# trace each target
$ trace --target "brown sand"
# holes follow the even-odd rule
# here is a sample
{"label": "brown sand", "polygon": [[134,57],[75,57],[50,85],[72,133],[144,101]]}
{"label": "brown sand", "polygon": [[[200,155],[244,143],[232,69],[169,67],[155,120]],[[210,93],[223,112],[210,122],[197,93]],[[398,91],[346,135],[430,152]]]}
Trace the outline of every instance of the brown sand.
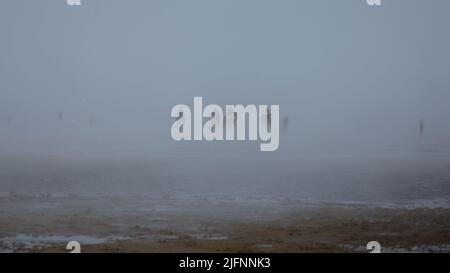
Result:
{"label": "brown sand", "polygon": [[[365,245],[370,241],[380,241],[383,252],[450,252],[450,209],[432,209],[421,208],[411,209],[374,208],[360,205],[347,206],[328,204],[321,205],[287,201],[267,202],[241,202],[224,200],[216,202],[209,200],[184,200],[135,198],[133,202],[123,198],[37,197],[12,196],[0,198],[0,250],[19,252],[66,252],[66,241],[77,240],[78,236],[87,236],[80,239],[83,252],[368,252]],[[102,240],[96,242],[95,238]]]}

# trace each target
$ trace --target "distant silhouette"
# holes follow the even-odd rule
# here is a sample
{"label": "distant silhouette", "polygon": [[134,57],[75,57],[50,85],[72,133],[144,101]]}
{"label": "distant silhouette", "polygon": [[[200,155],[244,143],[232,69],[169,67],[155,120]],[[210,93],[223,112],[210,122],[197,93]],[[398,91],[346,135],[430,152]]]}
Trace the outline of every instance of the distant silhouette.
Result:
{"label": "distant silhouette", "polygon": [[419,137],[422,138],[424,133],[424,119],[421,119],[419,125]]}
{"label": "distant silhouette", "polygon": [[13,119],[11,115],[8,115],[7,118],[7,123],[10,124],[11,124]]}
{"label": "distant silhouette", "polygon": [[176,121],[180,120],[183,116],[184,113],[183,112],[179,112],[179,116],[175,118]]}
{"label": "distant silhouette", "polygon": [[287,129],[289,121],[289,118],[288,117],[284,117],[282,121],[282,130],[285,131]]}
{"label": "distant silhouette", "polygon": [[213,118],[217,123],[217,121],[219,118],[219,116],[216,116],[216,112],[214,112],[218,110],[216,109],[213,110],[215,111],[211,113],[212,120]]}
{"label": "distant silhouette", "polygon": [[58,119],[59,123],[62,123],[63,119],[63,114],[64,113],[60,112],[58,114]]}

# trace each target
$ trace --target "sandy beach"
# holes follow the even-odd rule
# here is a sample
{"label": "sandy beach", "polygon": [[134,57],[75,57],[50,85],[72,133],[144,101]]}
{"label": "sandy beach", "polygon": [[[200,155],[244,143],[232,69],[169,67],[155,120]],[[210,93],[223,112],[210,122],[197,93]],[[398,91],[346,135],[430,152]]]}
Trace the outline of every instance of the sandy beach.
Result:
{"label": "sandy beach", "polygon": [[83,252],[368,252],[365,245],[370,241],[379,241],[382,246],[382,252],[450,252],[450,210],[442,208],[378,208],[361,205],[317,204],[292,200],[232,200],[228,199],[217,200],[189,198],[175,199],[170,197],[162,198],[149,196],[130,198],[99,197],[93,198],[70,196],[2,196],[0,200],[0,252],[67,252],[66,243],[73,240],[80,242]]}

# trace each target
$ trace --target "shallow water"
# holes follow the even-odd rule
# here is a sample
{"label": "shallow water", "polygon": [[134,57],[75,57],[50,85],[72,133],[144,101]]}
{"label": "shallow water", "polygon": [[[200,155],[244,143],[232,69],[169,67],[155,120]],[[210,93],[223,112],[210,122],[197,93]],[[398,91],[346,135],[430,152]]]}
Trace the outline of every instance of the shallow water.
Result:
{"label": "shallow water", "polygon": [[[311,202],[329,202],[349,204],[371,204],[379,206],[407,206],[450,207],[450,154],[444,149],[440,150],[423,148],[411,151],[407,149],[399,150],[392,149],[370,154],[313,154],[293,157],[285,155],[268,156],[252,155],[243,156],[223,155],[200,155],[160,156],[156,157],[137,155],[79,155],[55,153],[42,155],[12,155],[0,157],[0,198],[16,195],[51,197],[84,196],[89,197],[148,197],[197,200],[206,199],[211,202],[234,199],[250,202],[277,200],[299,200]],[[151,210],[166,210],[171,208],[160,206]]]}

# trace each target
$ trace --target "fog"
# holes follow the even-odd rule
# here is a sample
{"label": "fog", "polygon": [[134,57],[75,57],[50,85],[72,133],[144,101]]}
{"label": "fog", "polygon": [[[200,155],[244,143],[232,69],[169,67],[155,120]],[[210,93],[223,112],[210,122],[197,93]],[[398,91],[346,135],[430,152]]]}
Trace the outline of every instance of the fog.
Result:
{"label": "fog", "polygon": [[[449,1],[385,0],[383,7],[370,7],[363,1],[286,0],[282,1],[251,0],[208,1],[84,0],[81,7],[68,7],[64,1],[37,1],[11,0],[2,2],[0,9],[0,175],[0,191],[106,191],[194,192],[298,195],[305,198],[392,201],[407,199],[446,198],[450,195],[449,179],[450,145],[450,68]],[[261,153],[257,142],[175,142],[170,136],[170,109],[177,104],[193,105],[193,96],[202,96],[206,104],[280,104],[280,119],[289,118],[280,131],[280,146],[277,152]],[[424,121],[424,135],[419,137],[419,120]],[[418,187],[423,182],[429,186]]]}

